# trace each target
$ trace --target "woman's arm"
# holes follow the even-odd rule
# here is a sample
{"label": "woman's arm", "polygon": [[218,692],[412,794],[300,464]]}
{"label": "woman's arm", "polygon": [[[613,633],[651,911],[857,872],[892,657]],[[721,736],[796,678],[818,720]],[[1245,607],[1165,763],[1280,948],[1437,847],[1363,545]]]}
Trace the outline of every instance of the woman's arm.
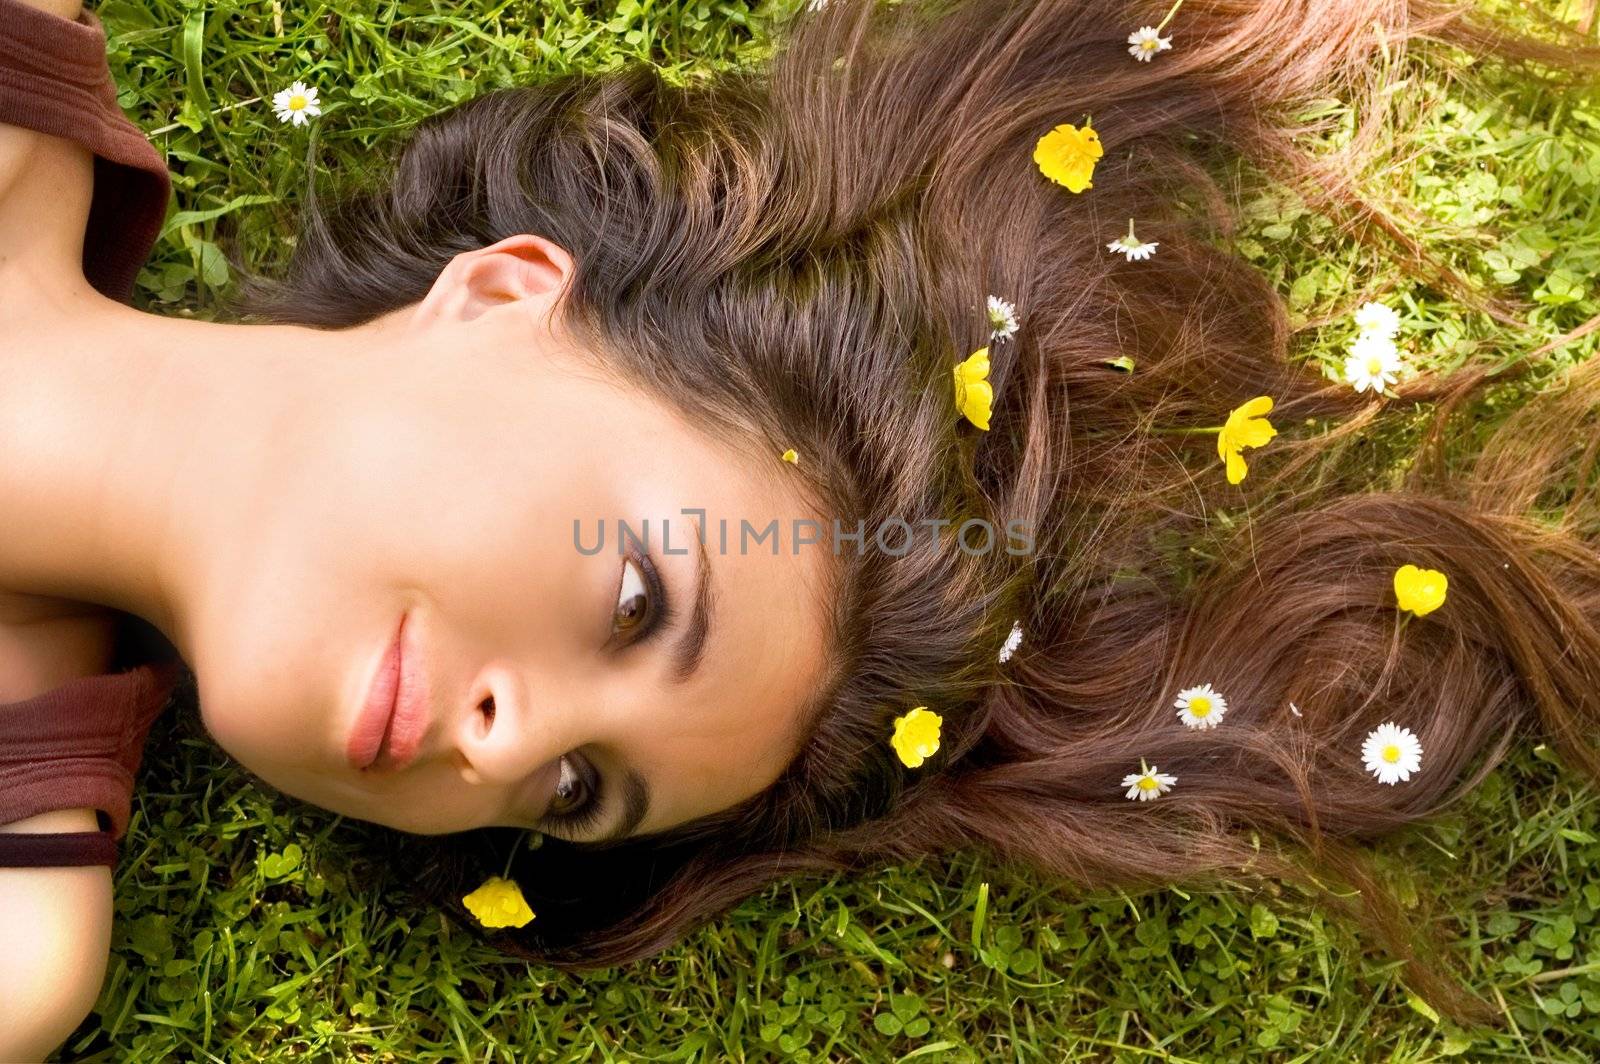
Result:
{"label": "woman's arm", "polygon": [[81,0],[20,0],[24,5],[34,7],[45,12],[69,19],[75,19],[83,6]]}
{"label": "woman's arm", "polygon": [[[0,868],[0,1061],[39,1062],[55,1050],[90,1012],[103,984],[109,955],[112,920],[112,880],[110,867],[102,865],[52,868]],[[0,826],[0,831],[51,832],[93,831],[99,827],[92,809],[71,809],[50,812]]]}

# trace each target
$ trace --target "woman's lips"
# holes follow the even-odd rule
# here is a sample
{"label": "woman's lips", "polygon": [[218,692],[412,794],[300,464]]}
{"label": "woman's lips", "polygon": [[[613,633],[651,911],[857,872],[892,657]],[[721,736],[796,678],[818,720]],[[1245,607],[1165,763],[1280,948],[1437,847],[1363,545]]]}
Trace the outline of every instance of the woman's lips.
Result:
{"label": "woman's lips", "polygon": [[[347,743],[347,757],[351,765],[358,769],[365,769],[378,758],[396,704],[402,667],[401,640],[398,632],[380,662],[369,685],[363,708],[358,716]],[[403,632],[404,621],[402,617],[401,628]]]}
{"label": "woman's lips", "polygon": [[373,675],[364,705],[347,742],[347,760],[357,769],[381,772],[398,769],[413,760],[419,751],[428,726],[427,699],[420,668],[421,659],[413,647],[406,653],[407,615],[402,617],[400,628]]}

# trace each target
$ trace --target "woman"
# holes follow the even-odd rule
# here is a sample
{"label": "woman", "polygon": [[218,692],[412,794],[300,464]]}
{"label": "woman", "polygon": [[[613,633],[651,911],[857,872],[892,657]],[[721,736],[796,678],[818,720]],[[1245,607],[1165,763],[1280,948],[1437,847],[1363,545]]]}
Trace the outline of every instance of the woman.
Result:
{"label": "woman", "polygon": [[[1430,970],[1350,844],[1438,810],[1504,755],[1512,720],[1541,720],[1587,770],[1600,764],[1577,734],[1600,719],[1600,561],[1590,546],[1517,516],[1551,462],[1522,461],[1516,476],[1373,494],[1315,461],[1327,440],[1397,414],[1289,362],[1282,302],[1244,261],[1211,238],[1222,208],[1204,152],[1224,146],[1349,206],[1355,194],[1292,142],[1288,105],[1363,80],[1369,54],[1418,35],[1592,70],[1595,50],[1515,39],[1429,1],[1187,0],[1176,17],[1188,46],[1130,57],[1127,35],[1163,12],[1102,1],[833,4],[801,14],[769,70],[678,89],[640,68],[485,95],[427,120],[408,142],[389,185],[310,210],[285,278],[246,280],[228,325],[144,315],[90,288],[73,245],[84,216],[57,217],[57,240],[0,285],[13,338],[0,383],[0,441],[31,460],[0,470],[0,494],[16,532],[0,545],[0,587],[55,603],[90,603],[145,619],[192,668],[202,720],[217,743],[269,784],[313,804],[440,841],[423,888],[474,926],[460,899],[487,875],[507,871],[539,918],[492,938],[509,951],[565,965],[612,964],[650,954],[773,878],[980,845],[1080,883],[1143,885],[1239,871],[1361,885],[1361,907],[1330,891],[1408,959],[1412,985],[1460,1016],[1476,1004]],[[1390,720],[1413,728],[1427,767],[1387,786],[1361,764],[1361,737]],[[1391,578],[1406,563],[1448,573],[1448,603],[1402,625]],[[1227,697],[1220,725],[1183,727],[1173,700],[1203,682]],[[1261,427],[1212,439],[1226,417],[1267,395],[1282,436],[1266,449]],[[1407,382],[1405,398],[1460,400],[1475,377]],[[919,753],[891,739],[919,706],[939,724]],[[1132,217],[1155,258],[1107,255]],[[1489,446],[1491,464],[1539,434],[1518,420]],[[1129,773],[1154,783],[1158,802],[1125,800]],[[507,828],[536,829],[551,839],[530,853]],[[974,523],[1015,534],[963,539],[950,533]]]}

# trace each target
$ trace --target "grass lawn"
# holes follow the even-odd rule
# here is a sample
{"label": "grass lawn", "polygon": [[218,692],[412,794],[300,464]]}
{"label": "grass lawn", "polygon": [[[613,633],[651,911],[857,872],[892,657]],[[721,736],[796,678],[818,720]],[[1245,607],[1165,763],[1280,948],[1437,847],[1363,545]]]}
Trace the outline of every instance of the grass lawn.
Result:
{"label": "grass lawn", "polygon": [[[116,884],[117,920],[109,976],[95,1011],[66,1044],[63,1060],[736,1061],[740,1060],[1005,1061],[1593,1060],[1600,1052],[1600,838],[1595,792],[1531,738],[1460,809],[1385,842],[1380,855],[1417,917],[1448,921],[1465,978],[1504,1013],[1499,1030],[1464,1030],[1439,1019],[1398,980],[1395,963],[1363,950],[1292,890],[1083,895],[970,855],[852,878],[791,882],[772,888],[653,960],[579,976],[497,959],[462,929],[406,902],[405,873],[374,860],[376,830],[267,792],[207,741],[191,708],[167,714],[151,735]],[[139,283],[139,306],[208,318],[232,281],[218,236],[237,231],[250,261],[268,267],[286,256],[315,144],[324,183],[371,171],[416,119],[474,94],[578,68],[598,70],[645,58],[682,81],[761,60],[771,46],[771,18],[794,9],[726,0],[510,3],[107,0],[99,5],[124,106],[167,155],[179,206]],[[1277,282],[1297,317],[1296,355],[1337,375],[1359,301],[1379,297],[1402,314],[1401,342],[1410,366],[1507,365],[1600,313],[1600,98],[1559,98],[1524,73],[1495,72],[1441,49],[1407,59],[1389,106],[1423,121],[1421,135],[1373,165],[1368,185],[1433,252],[1514,304],[1513,321],[1499,321],[1405,275],[1392,259],[1273,186],[1248,188],[1237,248]],[[1426,412],[1363,443],[1375,484],[1387,483]],[[277,122],[270,98],[298,78],[320,89],[322,115],[303,128]],[[1528,381],[1542,388],[1595,349],[1595,333],[1549,354]],[[1488,390],[1475,413],[1489,424],[1530,394],[1530,383]]]}

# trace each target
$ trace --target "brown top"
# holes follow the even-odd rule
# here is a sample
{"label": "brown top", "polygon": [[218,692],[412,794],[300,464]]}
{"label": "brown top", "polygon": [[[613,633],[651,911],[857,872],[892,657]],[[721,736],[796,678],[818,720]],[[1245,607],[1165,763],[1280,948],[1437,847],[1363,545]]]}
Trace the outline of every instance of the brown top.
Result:
{"label": "brown top", "polygon": [[150,726],[166,705],[180,668],[177,661],[144,664],[129,671],[77,678],[36,697],[0,706],[0,824],[63,808],[91,807],[102,811],[114,838],[120,839],[127,829],[134,778]]}
{"label": "brown top", "polygon": [[13,0],[0,0],[0,121],[78,142],[94,153],[94,189],[86,227],[83,260],[85,278],[101,293],[123,303],[131,298],[136,275],[148,257],[164,221],[172,187],[162,156],[120,109],[107,60],[105,28],[93,12],[81,9],[77,20],[68,20]]}
{"label": "brown top", "polygon": [[[148,257],[166,215],[172,185],[161,155],[120,109],[105,52],[105,30],[96,16],[85,9],[72,21],[12,0],[0,0],[0,121],[80,143],[94,153],[94,186],[83,251],[84,276],[99,292],[122,303],[130,300],[137,272]],[[115,843],[127,831],[134,777],[149,728],[166,703],[181,665],[171,658],[155,662],[122,662],[122,671],[79,678],[33,698],[0,706],[0,824],[58,809],[86,807],[99,809],[102,831],[50,834],[0,833],[0,865],[115,863]]]}

